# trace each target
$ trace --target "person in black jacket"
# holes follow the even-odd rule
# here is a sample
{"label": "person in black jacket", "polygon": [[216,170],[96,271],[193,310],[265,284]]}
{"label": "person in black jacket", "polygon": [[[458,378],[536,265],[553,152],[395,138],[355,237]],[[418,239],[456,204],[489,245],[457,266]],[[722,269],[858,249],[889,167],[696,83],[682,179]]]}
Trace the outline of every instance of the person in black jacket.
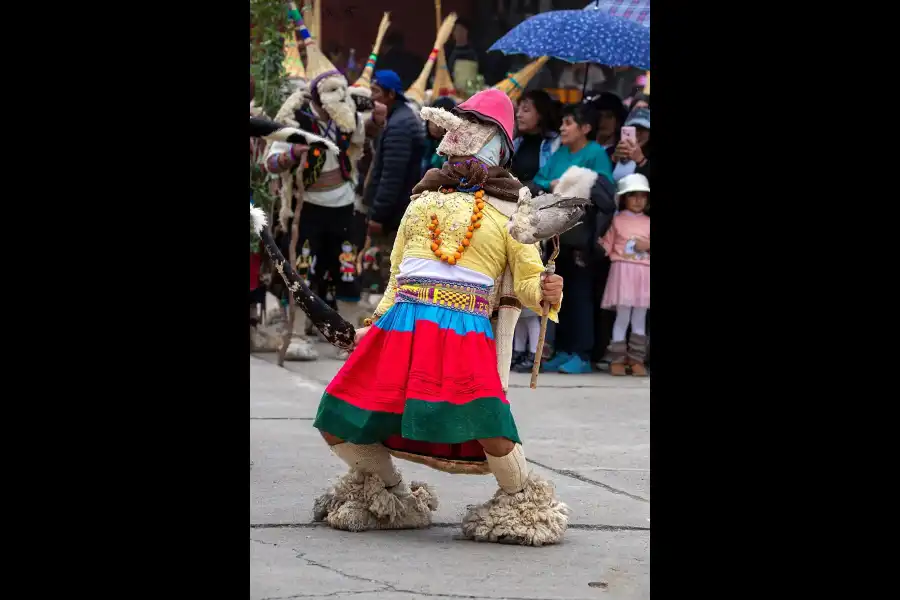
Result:
{"label": "person in black jacket", "polygon": [[625,126],[635,127],[635,141],[623,138],[618,143],[612,158],[615,165],[613,177],[617,183],[621,178],[633,173],[647,174],[649,170],[651,112],[649,108],[637,108],[632,111],[625,122]]}
{"label": "person in black jacket", "polygon": [[614,321],[614,312],[601,310],[601,302],[608,278],[611,265],[609,257],[600,249],[599,241],[605,235],[618,208],[615,184],[604,178],[599,178],[592,189],[591,197],[597,209],[594,234],[596,243],[591,259],[594,276],[594,341],[591,357],[592,362],[597,363],[603,362],[605,351],[611,340]]}
{"label": "person in black jacket", "polygon": [[425,145],[424,125],[406,102],[399,76],[394,71],[382,70],[376,72],[372,84],[372,99],[385,105],[387,109],[387,122],[375,146],[375,154],[364,192],[364,204],[369,208],[369,233],[374,236],[391,236],[396,230],[410,200],[411,191],[420,178],[421,161]]}

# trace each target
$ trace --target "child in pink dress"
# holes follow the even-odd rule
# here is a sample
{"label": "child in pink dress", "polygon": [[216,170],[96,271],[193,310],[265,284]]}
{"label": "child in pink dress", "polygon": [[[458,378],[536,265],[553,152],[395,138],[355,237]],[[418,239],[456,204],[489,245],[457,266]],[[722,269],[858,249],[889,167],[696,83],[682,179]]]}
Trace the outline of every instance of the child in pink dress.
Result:
{"label": "child in pink dress", "polygon": [[[618,181],[619,210],[607,232],[599,242],[610,258],[612,265],[602,300],[602,308],[616,311],[616,318],[613,329],[612,342],[607,352],[607,357],[610,361],[610,374],[617,376],[626,375],[625,365],[630,366],[632,375],[642,377],[648,375],[644,366],[647,350],[647,338],[645,332],[646,316],[650,303],[650,217],[645,214],[649,199],[649,182],[643,174],[631,174]],[[631,334],[626,344],[626,334],[630,322]]]}

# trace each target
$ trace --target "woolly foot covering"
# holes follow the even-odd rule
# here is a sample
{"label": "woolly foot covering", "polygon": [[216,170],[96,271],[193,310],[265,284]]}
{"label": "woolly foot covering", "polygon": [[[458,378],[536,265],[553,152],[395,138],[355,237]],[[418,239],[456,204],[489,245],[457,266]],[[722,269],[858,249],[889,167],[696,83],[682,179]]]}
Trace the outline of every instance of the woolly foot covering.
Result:
{"label": "woolly foot covering", "polygon": [[491,500],[479,506],[470,506],[462,524],[462,533],[465,538],[477,541],[537,546],[559,543],[562,539],[567,528],[569,508],[556,498],[553,484],[532,473],[529,477],[523,490],[513,495],[499,489]]}
{"label": "woolly foot covering", "polygon": [[375,529],[405,529],[424,528],[431,525],[431,512],[438,508],[438,499],[431,487],[421,482],[412,482],[409,487],[403,481],[389,490],[378,476],[364,473],[357,470],[351,470],[340,478],[331,490],[316,500],[314,506],[314,521],[324,521],[336,529],[357,532]]}

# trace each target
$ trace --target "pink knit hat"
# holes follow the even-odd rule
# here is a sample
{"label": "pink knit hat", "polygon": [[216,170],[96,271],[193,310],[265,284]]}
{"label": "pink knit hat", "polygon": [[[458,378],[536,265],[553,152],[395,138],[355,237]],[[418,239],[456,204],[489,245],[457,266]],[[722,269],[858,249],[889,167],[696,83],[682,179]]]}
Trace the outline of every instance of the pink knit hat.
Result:
{"label": "pink knit hat", "polygon": [[452,110],[457,114],[470,114],[481,120],[496,124],[503,133],[510,153],[513,147],[512,138],[514,123],[514,106],[505,92],[494,88],[490,88],[477,93]]}

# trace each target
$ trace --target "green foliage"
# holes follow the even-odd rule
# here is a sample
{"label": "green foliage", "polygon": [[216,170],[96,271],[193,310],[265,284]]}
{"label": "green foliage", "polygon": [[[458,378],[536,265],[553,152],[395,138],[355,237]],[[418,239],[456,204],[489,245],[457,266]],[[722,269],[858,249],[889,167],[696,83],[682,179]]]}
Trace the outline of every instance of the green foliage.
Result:
{"label": "green foliage", "polygon": [[283,35],[289,31],[288,4],[281,0],[250,0],[251,35],[250,42],[250,68],[256,84],[255,97],[256,103],[270,118],[274,116],[289,94],[290,87],[284,69]]}
{"label": "green foliage", "polygon": [[[269,118],[273,118],[289,94],[290,86],[283,67],[284,56],[283,47],[283,35],[289,30],[288,11],[288,3],[281,0],[250,0],[250,18],[251,24],[250,47],[250,70],[255,82],[255,103]],[[250,188],[254,205],[261,208],[266,214],[271,214],[277,199],[269,192],[269,180],[275,176],[269,174],[250,157]],[[259,248],[260,238],[251,228],[250,251],[255,253]]]}

